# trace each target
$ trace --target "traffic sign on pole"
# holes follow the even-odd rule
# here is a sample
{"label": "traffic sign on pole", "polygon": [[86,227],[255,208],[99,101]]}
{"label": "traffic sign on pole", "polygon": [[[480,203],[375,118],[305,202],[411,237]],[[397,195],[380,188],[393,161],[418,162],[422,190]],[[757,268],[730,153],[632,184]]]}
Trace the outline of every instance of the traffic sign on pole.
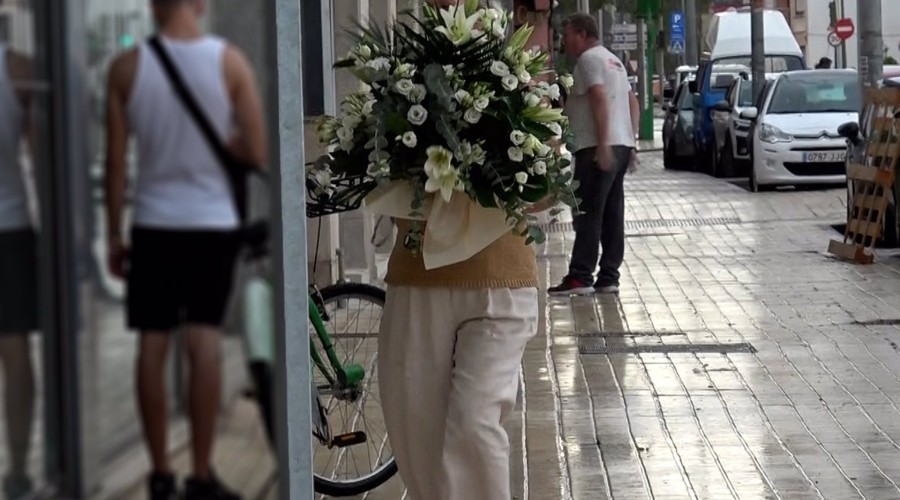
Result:
{"label": "traffic sign on pole", "polygon": [[855,32],[855,27],[852,19],[848,18],[844,18],[839,20],[835,23],[834,32],[840,40],[846,40],[853,36]]}

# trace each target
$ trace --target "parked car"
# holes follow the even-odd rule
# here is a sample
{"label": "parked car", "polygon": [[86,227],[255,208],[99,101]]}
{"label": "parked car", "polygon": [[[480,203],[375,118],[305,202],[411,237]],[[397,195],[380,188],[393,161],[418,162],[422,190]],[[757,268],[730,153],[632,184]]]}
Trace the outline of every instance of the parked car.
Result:
{"label": "parked car", "polygon": [[692,129],[694,120],[693,115],[693,97],[688,88],[688,81],[684,81],[678,88],[672,100],[668,103],[662,104],[665,115],[662,132],[664,151],[664,167],[668,169],[677,169],[684,168],[688,163],[693,161],[694,150]]}
{"label": "parked car", "polygon": [[837,131],[840,124],[857,120],[861,102],[857,73],[853,70],[800,70],[777,74],[764,87],[761,107],[749,107],[743,110],[740,116],[753,122],[750,134],[751,155],[750,182],[751,190],[758,191],[784,185],[845,183],[846,179],[845,163],[847,144]]}
{"label": "parked car", "polygon": [[[715,131],[716,149],[708,174],[718,177],[733,177],[748,174],[749,170],[750,151],[748,139],[752,122],[740,116],[743,110],[754,105],[753,92],[753,81],[749,74],[743,72],[733,82],[726,92],[725,99],[714,105],[711,113]],[[774,75],[769,74],[767,79]]]}
{"label": "parked car", "polygon": [[[696,83],[692,85],[692,91],[697,95],[694,105],[694,123],[695,148],[698,164],[707,166],[714,161],[715,145],[714,129],[710,113],[714,105],[723,100],[729,84],[726,67],[741,66],[749,70],[751,63],[751,13],[747,10],[722,12],[713,15],[706,38],[710,51],[707,60],[702,61],[698,69]],[[803,52],[782,12],[766,9],[764,13],[765,67],[768,73],[802,69],[806,67]]]}

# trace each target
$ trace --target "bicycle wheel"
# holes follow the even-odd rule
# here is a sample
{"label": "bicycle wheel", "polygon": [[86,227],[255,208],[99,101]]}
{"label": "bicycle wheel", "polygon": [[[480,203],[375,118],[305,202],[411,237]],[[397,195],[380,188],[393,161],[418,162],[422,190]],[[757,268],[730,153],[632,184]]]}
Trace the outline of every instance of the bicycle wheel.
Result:
{"label": "bicycle wheel", "polygon": [[[313,380],[319,392],[319,399],[328,436],[314,436],[313,465],[316,492],[332,496],[347,496],[358,495],[380,486],[396,473],[397,469],[388,440],[378,388],[377,355],[378,337],[385,295],[384,290],[369,285],[353,283],[330,286],[320,291],[324,308],[325,326],[338,358],[344,367],[354,363],[364,369],[362,381],[342,386],[333,372],[328,374],[335,383],[329,383],[321,368],[313,369]],[[324,355],[324,347],[310,323],[310,334],[317,349]]]}

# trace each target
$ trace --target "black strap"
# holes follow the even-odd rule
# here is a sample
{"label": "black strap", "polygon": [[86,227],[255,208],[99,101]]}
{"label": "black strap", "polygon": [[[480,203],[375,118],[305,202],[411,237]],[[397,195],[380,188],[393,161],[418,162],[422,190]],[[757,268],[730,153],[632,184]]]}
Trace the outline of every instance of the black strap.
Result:
{"label": "black strap", "polygon": [[156,54],[164,69],[176,94],[201,131],[204,137],[224,170],[229,181],[240,218],[245,219],[246,204],[243,198],[247,189],[238,185],[245,181],[244,177],[255,167],[241,163],[231,154],[218,136],[211,123],[191,93],[167,51],[163,46],[159,36],[155,35],[149,39],[149,44]]}

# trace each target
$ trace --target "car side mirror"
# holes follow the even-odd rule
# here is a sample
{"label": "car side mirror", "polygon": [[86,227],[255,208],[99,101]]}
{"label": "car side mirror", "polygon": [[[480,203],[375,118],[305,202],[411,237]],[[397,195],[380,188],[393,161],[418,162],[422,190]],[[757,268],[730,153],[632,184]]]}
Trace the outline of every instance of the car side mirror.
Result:
{"label": "car side mirror", "polygon": [[748,120],[756,120],[759,115],[758,109],[755,107],[749,107],[745,109],[740,113],[741,118]]}
{"label": "car side mirror", "polygon": [[670,103],[667,102],[662,104],[661,109],[664,111],[669,111],[671,107]]}
{"label": "car side mirror", "polygon": [[731,111],[731,107],[729,103],[727,101],[723,100],[718,102],[713,106],[714,111],[726,112],[726,113]]}
{"label": "car side mirror", "polygon": [[847,139],[854,140],[858,138],[859,132],[859,125],[855,122],[848,122],[839,126],[837,130],[838,134],[843,137]]}

